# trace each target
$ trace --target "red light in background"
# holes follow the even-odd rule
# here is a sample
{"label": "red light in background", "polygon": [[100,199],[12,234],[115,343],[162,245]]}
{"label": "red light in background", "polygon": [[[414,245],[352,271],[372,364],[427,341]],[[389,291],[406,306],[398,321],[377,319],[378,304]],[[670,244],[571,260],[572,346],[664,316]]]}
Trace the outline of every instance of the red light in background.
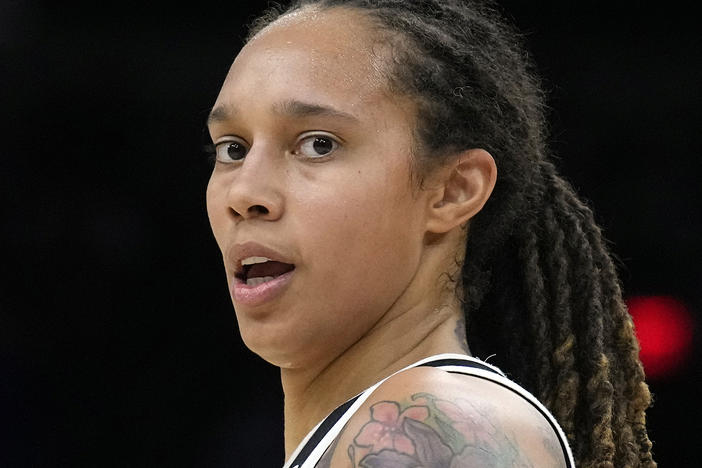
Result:
{"label": "red light in background", "polygon": [[691,353],[693,332],[693,319],[687,307],[682,301],[670,296],[637,296],[630,298],[626,301],[634,322],[636,332],[640,345],[640,358],[643,364],[647,377],[663,377],[675,373],[685,362]]}

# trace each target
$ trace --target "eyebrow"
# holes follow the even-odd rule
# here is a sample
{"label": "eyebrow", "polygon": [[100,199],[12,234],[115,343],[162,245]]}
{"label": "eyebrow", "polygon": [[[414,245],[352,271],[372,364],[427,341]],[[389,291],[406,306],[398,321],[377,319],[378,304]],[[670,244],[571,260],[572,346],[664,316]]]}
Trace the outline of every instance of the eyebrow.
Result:
{"label": "eyebrow", "polygon": [[[352,122],[358,122],[358,118],[350,114],[329,106],[314,103],[310,103],[292,99],[275,103],[272,107],[273,111],[279,115],[292,118],[296,118],[318,116],[335,118]],[[239,113],[235,106],[229,105],[220,105],[213,109],[209,114],[207,120],[207,124],[231,120]]]}

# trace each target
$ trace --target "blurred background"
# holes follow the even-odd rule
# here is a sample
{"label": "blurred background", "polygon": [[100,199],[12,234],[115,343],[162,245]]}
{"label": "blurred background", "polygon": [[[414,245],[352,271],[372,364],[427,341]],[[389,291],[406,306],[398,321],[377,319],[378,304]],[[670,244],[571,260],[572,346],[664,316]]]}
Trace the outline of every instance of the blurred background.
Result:
{"label": "blurred background", "polygon": [[[0,0],[0,176],[2,253],[0,292],[0,467],[280,466],[282,462],[282,399],[277,370],[246,350],[240,342],[218,250],[208,227],[204,198],[210,167],[202,152],[204,120],[245,34],[244,26],[267,2],[145,2],[139,6],[107,2],[54,2],[34,0]],[[700,325],[702,306],[701,278],[700,89],[702,70],[698,21],[685,5],[668,2],[644,8],[640,2],[505,2],[504,11],[524,33],[549,91],[554,148],[562,172],[591,204],[621,264],[621,279],[637,324],[655,404],[649,412],[649,428],[659,466],[694,467],[702,434],[698,398],[702,391]]]}

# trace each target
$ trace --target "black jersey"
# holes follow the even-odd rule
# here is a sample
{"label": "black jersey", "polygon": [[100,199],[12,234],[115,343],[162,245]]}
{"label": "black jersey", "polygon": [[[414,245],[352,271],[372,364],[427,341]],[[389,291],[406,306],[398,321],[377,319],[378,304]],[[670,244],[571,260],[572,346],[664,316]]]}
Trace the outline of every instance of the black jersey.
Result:
{"label": "black jersey", "polygon": [[[448,372],[468,375],[487,380],[510,390],[524,399],[540,412],[553,429],[558,438],[563,452],[567,468],[575,468],[572,454],[563,431],[549,411],[529,392],[514,382],[510,380],[497,368],[483,361],[469,356],[458,354],[440,354],[423,359],[397,372],[416,367],[434,367]],[[390,375],[338,407],[314,428],[307,435],[288,459],[283,468],[314,468],[327,450],[341,432],[346,424],[359,408],[370,396]]]}

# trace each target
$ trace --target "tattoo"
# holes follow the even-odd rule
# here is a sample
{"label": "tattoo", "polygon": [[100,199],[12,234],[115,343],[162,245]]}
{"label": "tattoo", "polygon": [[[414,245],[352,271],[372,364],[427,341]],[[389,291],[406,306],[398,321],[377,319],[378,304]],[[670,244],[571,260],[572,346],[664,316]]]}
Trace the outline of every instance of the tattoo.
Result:
{"label": "tattoo", "polygon": [[412,403],[404,405],[394,401],[380,401],[370,408],[370,421],[363,426],[347,450],[351,468],[409,468],[432,467],[463,468],[475,467],[488,468],[510,467],[515,468],[534,468],[520,451],[514,439],[507,436],[487,415],[494,412],[493,408],[461,399],[454,401],[443,400],[427,393],[419,393],[412,396]]}
{"label": "tattoo", "polygon": [[456,324],[454,331],[457,340],[463,351],[467,353],[469,352],[466,333],[466,321],[465,316],[462,312]]}

